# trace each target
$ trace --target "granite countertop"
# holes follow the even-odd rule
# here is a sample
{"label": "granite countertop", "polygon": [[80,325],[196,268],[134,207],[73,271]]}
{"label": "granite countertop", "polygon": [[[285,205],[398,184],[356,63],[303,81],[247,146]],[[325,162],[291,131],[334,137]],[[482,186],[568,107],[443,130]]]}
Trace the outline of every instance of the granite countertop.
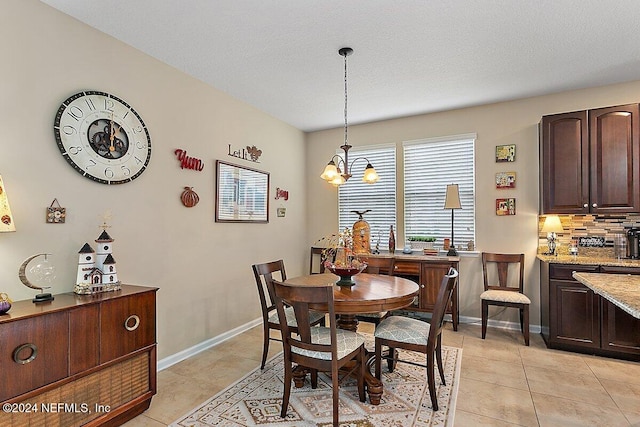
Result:
{"label": "granite countertop", "polygon": [[600,265],[609,266],[632,267],[640,267],[640,260],[609,257],[596,255],[580,255],[576,256],[568,255],[562,255],[554,256],[539,254],[538,253],[537,258],[544,262],[551,263],[586,265]]}
{"label": "granite countertop", "polygon": [[634,317],[640,319],[640,276],[619,274],[593,273],[574,272],[573,277],[578,281],[593,290],[596,294],[600,295]]}

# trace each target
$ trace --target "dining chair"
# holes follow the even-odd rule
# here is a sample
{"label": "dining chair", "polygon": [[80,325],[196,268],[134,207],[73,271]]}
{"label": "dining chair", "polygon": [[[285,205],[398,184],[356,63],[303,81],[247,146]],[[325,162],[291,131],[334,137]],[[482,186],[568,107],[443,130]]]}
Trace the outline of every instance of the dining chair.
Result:
{"label": "dining chair", "polygon": [[[274,274],[279,277],[282,281],[286,280],[286,274],[283,259],[266,263],[252,265],[252,268],[258,290],[261,305],[263,322],[263,352],[262,356],[261,369],[264,369],[268,352],[270,340],[279,341],[282,340],[270,336],[270,329],[281,331],[280,318],[276,310],[274,302],[272,289],[270,284],[274,278]],[[320,324],[324,324],[325,318],[324,313],[318,312],[312,312],[309,317],[309,321],[312,326]],[[286,320],[292,330],[296,332],[297,324],[292,308],[285,309]]]}
{"label": "dining chair", "polygon": [[338,427],[339,411],[339,370],[348,364],[352,364],[342,378],[356,373],[359,401],[365,402],[365,392],[364,379],[366,363],[365,356],[364,337],[358,333],[336,328],[336,322],[330,322],[330,327],[310,327],[310,318],[312,311],[308,308],[311,303],[326,306],[330,320],[335,318],[333,284],[314,286],[303,286],[279,282],[272,280],[276,309],[281,317],[285,315],[286,305],[293,308],[298,325],[298,336],[293,335],[294,331],[286,324],[282,324],[284,359],[284,388],[281,415],[282,419],[286,417],[293,378],[294,363],[311,371],[311,388],[317,388],[317,375],[319,371],[331,373],[333,411],[333,425]]}
{"label": "dining chair", "polygon": [[[524,279],[524,254],[500,254],[482,252],[482,258],[484,291],[480,296],[482,304],[482,339],[485,339],[488,319],[488,310],[490,305],[515,308],[519,309],[520,326],[524,336],[525,345],[529,347],[529,308],[532,301],[523,293]],[[492,280],[489,280],[489,273],[493,273]],[[493,279],[497,276],[497,282]],[[508,275],[510,270],[512,274]]]}
{"label": "dining chair", "polygon": [[[389,373],[394,370],[396,362],[415,364],[416,363],[399,359],[396,349],[400,348],[426,354],[426,365],[416,364],[427,368],[427,379],[433,410],[438,411],[437,395],[435,387],[434,356],[436,360],[442,385],[446,384],[443,370],[441,347],[441,336],[443,328],[445,312],[457,283],[458,273],[454,268],[450,268],[448,272],[442,279],[430,323],[421,320],[400,316],[390,316],[382,321],[375,329],[375,375],[377,379],[381,380],[381,362],[382,358],[388,359]],[[389,347],[388,357],[382,355],[382,346]]]}
{"label": "dining chair", "polygon": [[[362,261],[366,263],[368,267],[362,272],[372,274],[379,274],[394,275],[395,258],[391,257],[360,257]],[[355,317],[360,321],[371,322],[377,326],[383,319],[387,317],[389,313],[385,311],[386,312],[380,312],[359,314]]]}

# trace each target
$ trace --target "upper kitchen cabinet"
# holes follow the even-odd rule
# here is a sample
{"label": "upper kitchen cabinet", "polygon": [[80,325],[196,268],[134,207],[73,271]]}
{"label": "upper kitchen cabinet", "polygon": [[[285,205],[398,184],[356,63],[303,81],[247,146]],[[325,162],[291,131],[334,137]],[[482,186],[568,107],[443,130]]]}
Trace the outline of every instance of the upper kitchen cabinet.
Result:
{"label": "upper kitchen cabinet", "polygon": [[541,138],[540,147],[541,170],[540,174],[541,214],[603,214],[640,212],[640,155],[639,112],[638,103],[619,106],[545,116],[542,119],[540,133]]}

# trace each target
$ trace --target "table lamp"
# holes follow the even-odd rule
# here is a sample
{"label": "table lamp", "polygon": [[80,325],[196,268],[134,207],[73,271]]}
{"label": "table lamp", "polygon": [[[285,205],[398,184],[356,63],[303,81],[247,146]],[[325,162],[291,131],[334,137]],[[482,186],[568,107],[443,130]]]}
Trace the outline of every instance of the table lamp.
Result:
{"label": "table lamp", "polygon": [[559,217],[556,215],[550,215],[546,217],[541,231],[547,233],[548,253],[550,255],[557,255],[556,250],[557,233],[560,232],[561,233],[564,231]]}
{"label": "table lamp", "polygon": [[450,247],[447,253],[447,256],[459,256],[455,248],[454,239],[454,209],[461,209],[461,205],[460,201],[459,194],[458,184],[449,184],[446,189],[446,193],[445,200],[444,209],[451,209],[451,242]]}
{"label": "table lamp", "polygon": [[9,203],[3,182],[0,175],[0,232],[12,232],[16,231]]}

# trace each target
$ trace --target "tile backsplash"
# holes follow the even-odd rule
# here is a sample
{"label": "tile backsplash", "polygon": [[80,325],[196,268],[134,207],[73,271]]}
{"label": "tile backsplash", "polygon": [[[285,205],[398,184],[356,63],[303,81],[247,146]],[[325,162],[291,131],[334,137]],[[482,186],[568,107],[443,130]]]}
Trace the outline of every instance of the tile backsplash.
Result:
{"label": "tile backsplash", "polygon": [[[568,249],[572,239],[578,239],[581,237],[604,237],[605,243],[603,248],[579,247],[580,253],[585,255],[590,254],[604,256],[613,256],[613,243],[615,234],[626,234],[626,229],[633,228],[640,228],[640,214],[628,214],[624,215],[559,215],[564,232],[558,233],[557,250],[558,254],[568,254]],[[538,226],[539,234],[539,253],[543,253],[547,251],[547,246],[546,233],[541,232],[545,217],[544,215],[539,217],[539,222]]]}

